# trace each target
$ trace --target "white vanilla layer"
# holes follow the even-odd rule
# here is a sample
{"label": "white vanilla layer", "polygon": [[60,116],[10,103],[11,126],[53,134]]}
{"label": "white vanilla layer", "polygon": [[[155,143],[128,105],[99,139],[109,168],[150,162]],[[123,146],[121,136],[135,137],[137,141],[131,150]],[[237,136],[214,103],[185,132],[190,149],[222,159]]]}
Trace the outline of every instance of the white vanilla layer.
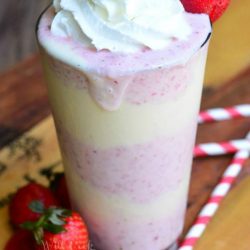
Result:
{"label": "white vanilla layer", "polygon": [[193,120],[198,113],[203,77],[204,64],[197,60],[197,64],[192,67],[194,71],[193,76],[190,83],[188,83],[187,88],[175,98],[171,98],[163,103],[148,103],[141,105],[137,105],[129,103],[124,100],[119,109],[112,112],[108,112],[99,107],[91,97],[86,89],[78,89],[74,87],[77,84],[72,82],[72,86],[69,81],[67,85],[63,84],[62,79],[52,72],[47,64],[45,66],[48,80],[50,100],[54,111],[55,117],[61,121],[63,127],[67,129],[74,137],[88,145],[95,145],[101,148],[108,148],[122,145],[124,146],[147,142],[156,137],[163,136],[173,135]]}
{"label": "white vanilla layer", "polygon": [[70,168],[65,157],[64,156],[65,171],[72,201],[80,212],[89,213],[98,217],[103,215],[106,219],[121,215],[130,220],[134,219],[139,220],[144,218],[149,219],[165,218],[167,217],[180,208],[180,201],[185,201],[187,196],[188,187],[190,172],[190,168],[185,168],[189,171],[183,176],[186,176],[175,189],[165,191],[159,196],[150,201],[143,203],[138,203],[122,196],[118,194],[112,194],[97,188],[89,184],[85,181],[81,179],[74,169]]}

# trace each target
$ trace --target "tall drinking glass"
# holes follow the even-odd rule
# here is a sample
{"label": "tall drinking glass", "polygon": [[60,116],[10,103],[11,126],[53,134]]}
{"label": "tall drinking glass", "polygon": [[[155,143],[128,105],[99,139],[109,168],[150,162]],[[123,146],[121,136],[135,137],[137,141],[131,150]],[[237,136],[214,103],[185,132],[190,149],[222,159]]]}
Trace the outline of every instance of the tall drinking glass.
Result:
{"label": "tall drinking glass", "polygon": [[42,16],[38,25],[38,38],[45,74],[47,79],[49,96],[55,122],[64,164],[66,177],[73,208],[81,213],[89,228],[91,239],[98,250],[157,250],[170,249],[182,231],[186,206],[192,160],[192,154],[196,133],[197,123],[208,44],[211,27],[205,21],[202,26],[190,17],[190,23],[197,27],[188,40],[183,41],[173,40],[167,49],[159,51],[144,50],[133,54],[120,54],[107,51],[97,51],[85,48],[69,39],[54,37],[50,34],[49,27],[54,14],[50,7]]}

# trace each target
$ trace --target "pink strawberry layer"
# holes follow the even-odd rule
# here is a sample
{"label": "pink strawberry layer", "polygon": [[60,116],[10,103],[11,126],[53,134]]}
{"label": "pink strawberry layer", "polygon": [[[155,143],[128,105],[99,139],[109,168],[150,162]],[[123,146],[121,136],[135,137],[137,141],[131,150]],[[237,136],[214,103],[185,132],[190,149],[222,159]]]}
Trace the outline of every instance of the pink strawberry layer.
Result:
{"label": "pink strawberry layer", "polygon": [[[211,33],[211,25],[207,15],[194,15],[189,13],[185,13],[185,19],[192,29],[190,36],[185,40],[171,39],[170,45],[161,50],[151,50],[147,48],[141,50],[135,53],[126,54],[120,53],[115,53],[105,50],[98,51],[84,47],[81,43],[74,41],[70,37],[66,38],[54,36],[50,31],[51,23],[54,17],[54,13],[53,8],[49,8],[43,15],[38,26],[38,39],[43,51],[55,59],[66,63],[69,67],[65,70],[60,65],[55,72],[69,79],[65,81],[75,82],[78,87],[83,84],[82,88],[87,88],[91,97],[103,108],[110,111],[118,110],[124,101],[134,104],[140,105],[150,102],[154,103],[163,102],[173,99],[185,90],[192,80],[194,71],[200,72],[200,65],[204,65],[204,56],[200,61],[193,57],[206,41]],[[71,72],[70,67],[77,69],[80,74],[73,74],[73,78]],[[76,75],[77,79],[73,79]]]}
{"label": "pink strawberry layer", "polygon": [[[94,146],[86,145],[75,138],[59,124],[58,131],[64,157],[73,169],[69,170],[76,173],[78,180],[71,180],[70,186],[73,187],[75,181],[85,182],[99,192],[108,199],[111,197],[118,197],[137,210],[140,206],[141,211],[135,211],[142,216],[130,218],[120,210],[110,216],[108,211],[112,208],[112,198],[106,207],[96,208],[86,209],[85,204],[87,200],[74,190],[72,190],[71,196],[74,207],[83,215],[89,227],[92,239],[98,250],[122,249],[125,250],[140,250],[167,249],[180,234],[183,226],[184,217],[188,187],[184,184],[184,190],[175,199],[170,210],[170,203],[160,204],[159,210],[159,214],[152,214],[148,216],[143,216],[144,213],[148,214],[148,206],[158,198],[169,195],[169,199],[173,200],[172,196],[174,191],[182,189],[183,183],[188,183],[196,126],[196,117],[185,126],[179,126],[182,128],[175,135],[156,138],[149,142],[135,145],[117,147],[106,149],[101,149]],[[101,209],[101,215],[97,212]]]}
{"label": "pink strawberry layer", "polygon": [[[185,64],[192,56],[195,52],[199,50],[201,46],[206,40],[211,31],[211,26],[208,15],[203,14],[196,15],[189,13],[185,13],[185,19],[192,29],[190,36],[184,40],[179,40],[173,37],[168,47],[161,50],[151,50],[148,48],[143,49],[135,53],[126,54],[122,53],[111,53],[107,50],[102,50],[98,51],[84,47],[82,44],[69,37],[68,38],[56,36],[51,33],[51,24],[54,17],[54,12],[53,8],[49,8],[41,17],[38,27],[38,39],[40,43],[53,57],[57,58],[66,53],[70,50],[71,55],[67,55],[68,63],[72,61],[72,56],[76,57],[80,56],[82,63],[86,66],[86,70],[93,73],[98,72],[98,74],[111,76],[124,75],[125,72],[135,73],[136,72],[145,71],[157,68],[162,68],[171,67],[175,65]],[[65,47],[63,51],[57,51],[56,50],[61,48],[61,46]],[[80,68],[81,65],[74,65],[74,68]],[[60,52],[60,56],[56,53]]]}
{"label": "pink strawberry layer", "polygon": [[177,134],[170,136],[164,136],[155,138],[148,142],[127,146],[118,146],[113,148],[101,149],[93,145],[86,145],[75,138],[63,128],[58,129],[59,137],[63,149],[63,153],[72,167],[74,168],[82,179],[90,184],[106,193],[115,194],[137,202],[143,203],[155,199],[155,197],[168,190],[174,190],[185,177],[191,165],[192,155],[195,133],[196,123],[196,119],[193,119],[189,124],[181,129]]}
{"label": "pink strawberry layer", "polygon": [[159,217],[156,219],[145,218],[144,220],[127,220],[121,217],[114,216],[108,220],[99,220],[101,219],[90,215],[86,217],[91,234],[91,238],[94,243],[97,250],[111,250],[109,249],[120,250],[167,250],[180,235],[183,227],[185,206],[184,205],[184,201],[177,206],[175,211],[172,213],[163,217]]}
{"label": "pink strawberry layer", "polygon": [[[158,68],[154,70],[138,72],[128,76],[119,76],[109,79],[108,76],[105,80],[107,85],[106,87],[107,91],[111,90],[115,93],[117,92],[117,88],[125,82],[129,82],[128,88],[126,90],[124,101],[132,104],[141,105],[145,103],[162,103],[171,100],[173,100],[186,91],[189,84],[194,84],[194,72],[195,68],[204,66],[204,54],[207,48],[206,46],[200,53],[196,53],[190,60],[188,64],[175,66],[170,68]],[[79,90],[86,91],[88,88],[89,81],[86,75],[82,72],[73,68],[66,64],[57,60],[50,58],[48,61],[51,68],[56,75],[61,81],[61,83],[67,86],[72,85]]]}

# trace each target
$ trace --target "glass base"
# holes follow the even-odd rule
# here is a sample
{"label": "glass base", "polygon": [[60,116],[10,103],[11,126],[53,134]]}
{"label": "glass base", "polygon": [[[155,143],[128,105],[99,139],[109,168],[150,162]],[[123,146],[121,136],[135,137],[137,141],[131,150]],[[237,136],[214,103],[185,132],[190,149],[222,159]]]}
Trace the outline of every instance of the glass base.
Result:
{"label": "glass base", "polygon": [[[178,249],[178,245],[176,241],[175,243],[174,243],[169,247],[166,249],[164,250],[177,250]],[[89,245],[89,249],[87,250],[96,250],[91,242]]]}
{"label": "glass base", "polygon": [[169,247],[165,250],[177,250],[178,249],[178,245],[176,241],[175,243],[174,243]]}

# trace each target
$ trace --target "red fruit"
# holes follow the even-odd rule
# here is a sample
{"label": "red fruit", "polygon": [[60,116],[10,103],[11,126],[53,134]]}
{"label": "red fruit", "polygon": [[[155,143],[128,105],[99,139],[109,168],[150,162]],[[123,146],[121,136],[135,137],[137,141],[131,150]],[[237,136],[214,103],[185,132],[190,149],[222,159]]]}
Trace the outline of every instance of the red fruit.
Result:
{"label": "red fruit", "polygon": [[62,207],[70,209],[71,208],[69,196],[66,182],[65,177],[64,175],[60,175],[58,179],[55,184],[54,188],[54,192],[55,196],[59,200],[60,204]]}
{"label": "red fruit", "polygon": [[211,22],[215,22],[225,11],[230,3],[230,0],[181,0],[182,3],[184,7],[187,12],[196,13],[204,13],[209,15],[210,17]]}
{"label": "red fruit", "polygon": [[57,205],[57,202],[52,193],[49,189],[39,184],[35,183],[31,183],[19,189],[15,195],[13,197],[10,203],[9,209],[10,219],[12,223],[16,226],[18,226],[24,222],[27,221],[36,221],[40,216],[40,214],[32,211],[29,208],[30,203],[35,200],[40,201],[44,206],[46,208]]}
{"label": "red fruit", "polygon": [[5,247],[4,250],[34,250],[35,248],[35,241],[31,232],[24,230],[20,230],[16,232],[15,231],[14,235],[10,238]]}
{"label": "red fruit", "polygon": [[41,245],[37,245],[36,250],[48,250],[46,249],[55,250],[88,250],[89,245],[89,241],[88,232],[85,224],[79,214],[75,212],[73,212],[69,217],[65,218],[65,220],[66,224],[62,227],[64,227],[65,232],[61,232],[57,234],[54,234],[50,232],[46,231],[44,231],[43,241]]}

